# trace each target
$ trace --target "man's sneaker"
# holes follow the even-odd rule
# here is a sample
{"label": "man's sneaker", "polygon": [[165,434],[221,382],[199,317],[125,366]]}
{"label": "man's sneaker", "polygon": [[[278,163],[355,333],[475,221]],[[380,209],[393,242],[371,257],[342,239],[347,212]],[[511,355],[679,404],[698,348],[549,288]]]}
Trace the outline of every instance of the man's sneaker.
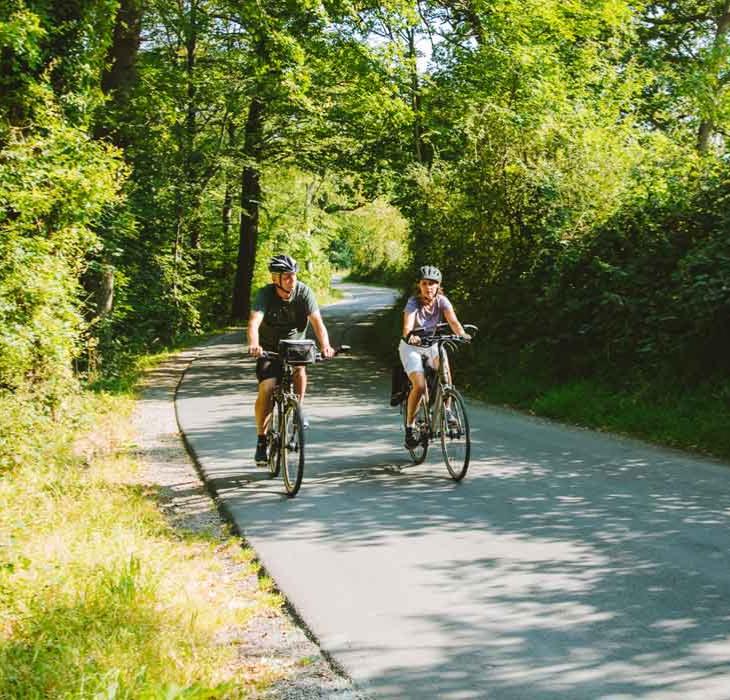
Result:
{"label": "man's sneaker", "polygon": [[265,442],[258,442],[256,448],[255,457],[255,461],[258,466],[266,466],[268,461],[267,452],[267,447]]}
{"label": "man's sneaker", "polygon": [[415,433],[413,428],[409,427],[406,427],[405,444],[408,449],[413,449],[419,446],[420,442],[418,437]]}
{"label": "man's sneaker", "polygon": [[300,412],[302,424],[303,429],[307,430],[310,426],[310,424],[308,416],[304,411],[300,409]]}

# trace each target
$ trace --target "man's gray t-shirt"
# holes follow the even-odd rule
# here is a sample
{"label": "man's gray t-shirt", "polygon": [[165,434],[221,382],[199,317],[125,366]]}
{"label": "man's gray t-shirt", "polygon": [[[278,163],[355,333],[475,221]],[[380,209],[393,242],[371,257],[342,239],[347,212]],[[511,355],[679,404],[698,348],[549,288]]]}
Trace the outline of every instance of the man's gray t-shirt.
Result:
{"label": "man's gray t-shirt", "polygon": [[433,333],[437,325],[444,321],[444,312],[452,308],[452,304],[442,293],[435,297],[433,307],[429,313],[417,297],[409,297],[404,310],[406,314],[416,311],[413,331],[423,331],[429,335]]}
{"label": "man's gray t-shirt", "polygon": [[318,305],[314,294],[308,286],[301,282],[297,281],[290,300],[283,300],[276,292],[276,286],[272,284],[267,285],[260,289],[256,296],[252,307],[254,311],[262,312],[264,316],[259,331],[259,343],[266,350],[277,352],[279,341],[283,339],[299,339],[304,338],[308,323],[308,316],[318,310]]}

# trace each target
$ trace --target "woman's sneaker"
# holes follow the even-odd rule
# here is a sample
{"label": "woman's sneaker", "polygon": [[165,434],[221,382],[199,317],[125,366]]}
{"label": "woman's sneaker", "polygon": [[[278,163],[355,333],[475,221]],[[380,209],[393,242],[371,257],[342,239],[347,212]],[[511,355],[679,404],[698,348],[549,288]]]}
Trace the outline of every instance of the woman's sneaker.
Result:
{"label": "woman's sneaker", "polygon": [[406,427],[405,434],[405,444],[408,449],[413,449],[419,446],[420,442],[418,437],[415,433],[414,428],[410,427]]}
{"label": "woman's sneaker", "polygon": [[268,461],[267,452],[267,447],[265,442],[258,442],[256,448],[255,457],[255,461],[258,466],[266,466]]}

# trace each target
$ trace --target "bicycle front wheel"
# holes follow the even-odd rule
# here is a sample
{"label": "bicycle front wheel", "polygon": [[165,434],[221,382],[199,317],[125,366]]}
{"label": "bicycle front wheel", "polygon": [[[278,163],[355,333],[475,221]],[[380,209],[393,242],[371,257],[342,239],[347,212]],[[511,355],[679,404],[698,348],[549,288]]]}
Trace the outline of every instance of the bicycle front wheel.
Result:
{"label": "bicycle front wheel", "polygon": [[440,412],[441,416],[439,428],[444,461],[451,477],[456,481],[463,479],[466,474],[470,459],[470,431],[464,402],[460,394],[454,389],[445,389],[443,396],[443,401]]}
{"label": "bicycle front wheel", "polygon": [[[421,399],[418,406],[415,418],[415,431],[419,439],[419,443],[415,448],[406,447],[414,464],[420,464],[425,460],[428,451],[429,433],[428,409],[425,400]],[[404,432],[407,425],[407,399],[402,407]]]}
{"label": "bicycle front wheel", "polygon": [[287,403],[284,415],[282,435],[281,440],[280,463],[282,470],[285,487],[289,497],[294,497],[299,490],[302,481],[304,466],[304,456],[305,440],[300,407],[297,401],[292,400]]}
{"label": "bicycle front wheel", "polygon": [[267,432],[267,449],[269,473],[272,478],[278,476],[280,469],[281,439],[283,424],[283,409],[281,403],[275,401],[269,421],[269,426]]}

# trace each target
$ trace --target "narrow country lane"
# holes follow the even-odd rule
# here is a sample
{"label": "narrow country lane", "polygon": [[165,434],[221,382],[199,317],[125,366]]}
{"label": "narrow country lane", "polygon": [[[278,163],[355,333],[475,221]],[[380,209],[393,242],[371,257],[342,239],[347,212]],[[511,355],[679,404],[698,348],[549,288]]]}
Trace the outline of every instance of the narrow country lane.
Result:
{"label": "narrow country lane", "polygon": [[[399,413],[388,406],[389,375],[371,359],[357,353],[312,367],[307,409],[310,419],[304,484],[296,499],[285,498],[282,482],[253,465],[255,376],[240,333],[218,337],[201,348],[177,390],[178,420],[209,484],[279,586],[322,645],[365,692],[375,698],[402,699],[594,700],[620,698],[726,700],[730,697],[730,469],[727,465],[469,402],[474,444],[471,470],[460,485],[450,480],[436,448],[422,466],[410,466],[402,445]],[[353,298],[322,311],[335,342],[346,342],[371,311],[394,303],[392,290],[344,284]]]}

